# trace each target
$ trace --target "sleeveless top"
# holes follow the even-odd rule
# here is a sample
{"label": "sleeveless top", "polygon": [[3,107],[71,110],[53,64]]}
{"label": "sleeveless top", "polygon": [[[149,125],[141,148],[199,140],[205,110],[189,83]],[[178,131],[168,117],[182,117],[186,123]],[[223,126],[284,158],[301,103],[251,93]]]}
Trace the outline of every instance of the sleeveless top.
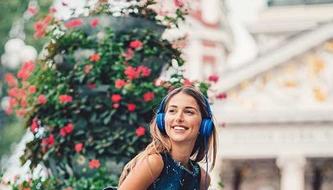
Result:
{"label": "sleeveless top", "polygon": [[195,162],[191,160],[189,161],[192,171],[189,170],[183,166],[180,162],[173,160],[170,154],[168,153],[161,153],[162,158],[164,163],[164,166],[160,175],[149,187],[148,190],[199,190],[200,188],[200,166]]}

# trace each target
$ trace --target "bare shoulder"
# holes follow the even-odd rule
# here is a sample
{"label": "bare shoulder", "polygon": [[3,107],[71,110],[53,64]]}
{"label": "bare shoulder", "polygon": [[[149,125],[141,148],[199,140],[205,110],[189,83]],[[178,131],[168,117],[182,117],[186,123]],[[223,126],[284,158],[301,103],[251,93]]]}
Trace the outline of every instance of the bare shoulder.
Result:
{"label": "bare shoulder", "polygon": [[130,171],[128,175],[122,183],[119,188],[119,190],[143,190],[148,188],[156,179],[160,174],[164,166],[163,160],[161,156],[158,154],[152,154],[141,160],[137,162],[137,163],[134,168]]}
{"label": "bare shoulder", "polygon": [[211,179],[208,173],[201,167],[200,168],[200,175],[201,173],[200,177],[201,175],[200,182],[200,190],[204,190],[208,189],[209,185],[210,185]]}
{"label": "bare shoulder", "polygon": [[149,167],[148,169],[152,172],[153,176],[157,178],[160,174],[164,166],[164,163],[161,155],[159,154],[150,154],[146,159],[141,161],[143,165],[148,165],[145,167]]}

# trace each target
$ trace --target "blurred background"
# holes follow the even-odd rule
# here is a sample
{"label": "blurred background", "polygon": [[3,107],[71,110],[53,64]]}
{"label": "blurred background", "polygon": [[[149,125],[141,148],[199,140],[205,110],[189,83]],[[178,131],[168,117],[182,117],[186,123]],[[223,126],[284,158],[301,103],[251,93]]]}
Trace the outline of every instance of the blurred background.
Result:
{"label": "blurred background", "polygon": [[[214,102],[213,109],[219,132],[219,147],[217,165],[212,174],[212,188],[221,189],[219,184],[223,184],[225,190],[333,190],[333,38],[333,0],[253,0],[249,1],[233,0],[190,0],[191,10],[186,22],[178,30],[166,32],[165,36],[170,39],[186,34],[186,39],[177,46],[182,47],[186,61],[185,69],[187,77],[194,80],[204,80],[213,75],[217,76],[215,88],[228,94],[226,100]],[[35,58],[44,41],[33,39],[31,19],[35,11],[27,8],[37,4],[40,11],[47,11],[51,4],[59,9],[58,17],[69,18],[70,9],[80,7],[80,1],[54,1],[48,0],[12,1],[0,0],[0,51],[1,57],[0,78],[7,72],[14,72],[25,59]],[[25,132],[20,125],[20,120],[8,116],[0,108],[0,157],[4,160],[8,159]],[[6,92],[0,81],[1,106],[6,107]],[[69,6],[61,7],[65,3]]]}

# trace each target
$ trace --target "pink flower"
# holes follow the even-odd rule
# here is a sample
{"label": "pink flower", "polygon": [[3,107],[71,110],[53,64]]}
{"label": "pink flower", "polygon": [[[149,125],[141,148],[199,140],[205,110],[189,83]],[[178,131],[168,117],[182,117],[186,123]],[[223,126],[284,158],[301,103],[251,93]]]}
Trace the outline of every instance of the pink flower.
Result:
{"label": "pink flower", "polygon": [[36,6],[29,6],[27,11],[28,11],[30,15],[35,15],[36,14],[38,10]]}
{"label": "pink flower", "polygon": [[53,13],[57,12],[57,9],[55,7],[51,7],[50,9],[49,7],[49,13]]}
{"label": "pink flower", "polygon": [[73,99],[72,96],[68,95],[60,95],[59,98],[59,102],[62,104],[68,103],[72,102]]}
{"label": "pink flower", "polygon": [[124,56],[126,60],[128,60],[132,59],[134,55],[134,51],[130,48],[129,47],[123,55]]}
{"label": "pink flower", "polygon": [[47,101],[46,97],[44,97],[46,96],[42,94],[40,95],[39,95],[37,99],[37,103],[42,105],[46,103]]}
{"label": "pink flower", "polygon": [[210,76],[209,76],[208,80],[215,83],[219,80],[219,77],[216,75],[212,75]]}
{"label": "pink flower", "polygon": [[75,145],[75,151],[78,153],[82,151],[83,147],[83,143],[78,143],[76,144]]}
{"label": "pink flower", "polygon": [[128,103],[130,104],[127,104],[127,107],[130,112],[131,112],[135,111],[136,107],[136,105],[132,103]]}
{"label": "pink flower", "polygon": [[227,98],[227,94],[222,92],[223,93],[219,93],[216,97],[218,99],[223,99]]}
{"label": "pink flower", "polygon": [[85,65],[83,70],[85,74],[86,74],[90,73],[91,69],[92,71],[93,65],[89,64],[87,65]]}
{"label": "pink flower", "polygon": [[151,69],[143,65],[142,65],[137,68],[137,72],[138,72],[142,75],[140,76],[147,77],[151,74]]}
{"label": "pink flower", "polygon": [[24,98],[21,98],[20,105],[22,108],[26,108],[27,106],[27,104],[26,97],[22,97]]}
{"label": "pink flower", "polygon": [[134,40],[132,41],[131,41],[129,45],[131,47],[129,48],[137,49],[142,48],[143,44],[140,40]]}
{"label": "pink flower", "polygon": [[34,94],[36,91],[36,86],[32,85],[28,87],[28,90],[30,94]]}
{"label": "pink flower", "polygon": [[127,78],[131,80],[135,79],[139,77],[139,72],[137,72],[137,69],[135,67],[129,66],[125,69],[124,73],[127,77]]}
{"label": "pink flower", "polygon": [[119,108],[120,104],[119,106],[119,103],[114,103],[116,104],[112,104],[112,107],[115,109]]}
{"label": "pink flower", "polygon": [[9,103],[10,107],[13,107],[17,105],[18,103],[18,102],[15,98],[11,97],[9,99]]}
{"label": "pink flower", "polygon": [[76,19],[74,19],[69,21],[65,23],[65,27],[70,28],[74,28],[82,25],[83,23],[82,19],[78,18]]}
{"label": "pink flower", "polygon": [[5,80],[8,86],[11,87],[17,86],[17,80],[13,74],[11,73],[6,73],[4,77]]}
{"label": "pink flower", "polygon": [[100,55],[98,53],[94,53],[96,54],[93,54],[89,57],[90,61],[94,62],[98,62],[100,59]]}
{"label": "pink flower", "polygon": [[96,169],[100,167],[100,161],[96,159],[92,159],[89,163],[89,168],[92,169]]}
{"label": "pink flower", "polygon": [[117,79],[115,82],[115,87],[118,89],[122,88],[123,86],[127,84],[126,81],[121,79]]}
{"label": "pink flower", "polygon": [[141,126],[137,128],[136,131],[136,136],[139,137],[144,135],[145,133],[145,128]]}
{"label": "pink flower", "polygon": [[16,110],[16,115],[20,117],[24,117],[26,115],[27,111],[28,110],[22,109],[18,109],[20,110]]}
{"label": "pink flower", "polygon": [[91,27],[95,28],[99,23],[99,19],[97,18],[95,18],[91,20],[90,23]]}
{"label": "pink flower", "polygon": [[154,94],[153,92],[146,92],[143,96],[144,101],[147,102],[153,100],[155,95]]}
{"label": "pink flower", "polygon": [[183,0],[173,0],[176,7],[183,7],[184,5],[184,4]]}
{"label": "pink flower", "polygon": [[121,95],[117,94],[113,94],[111,97],[112,102],[116,103],[120,101],[122,99]]}

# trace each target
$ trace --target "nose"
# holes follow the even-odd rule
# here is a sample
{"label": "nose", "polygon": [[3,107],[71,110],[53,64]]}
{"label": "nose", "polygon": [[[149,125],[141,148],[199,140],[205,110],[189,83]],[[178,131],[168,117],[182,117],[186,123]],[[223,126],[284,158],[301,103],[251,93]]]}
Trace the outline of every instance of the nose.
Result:
{"label": "nose", "polygon": [[175,117],[176,122],[179,122],[180,123],[184,121],[183,113],[184,112],[180,111],[176,114],[176,119]]}

